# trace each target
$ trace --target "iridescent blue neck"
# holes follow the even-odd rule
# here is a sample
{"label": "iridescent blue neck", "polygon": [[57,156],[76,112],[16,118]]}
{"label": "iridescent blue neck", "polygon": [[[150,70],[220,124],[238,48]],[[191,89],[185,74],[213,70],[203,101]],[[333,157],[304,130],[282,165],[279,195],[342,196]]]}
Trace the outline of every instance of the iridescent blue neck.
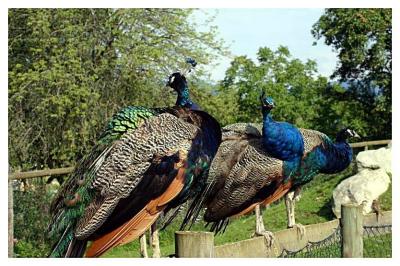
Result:
{"label": "iridescent blue neck", "polygon": [[353,155],[351,146],[344,140],[334,143],[330,143],[330,145],[325,145],[329,148],[325,152],[326,162],[325,166],[322,168],[320,172],[328,174],[335,173],[342,171],[347,168],[350,164],[352,160]]}
{"label": "iridescent blue neck", "polygon": [[176,102],[176,106],[185,107],[186,107],[190,108],[193,104],[194,103],[190,100],[189,91],[188,87],[184,87],[184,89],[180,90],[178,93],[177,101]]}
{"label": "iridescent blue neck", "polygon": [[264,137],[266,134],[267,126],[268,122],[269,124],[272,120],[273,122],[272,117],[270,113],[270,109],[264,109],[262,110],[263,118],[263,133]]}

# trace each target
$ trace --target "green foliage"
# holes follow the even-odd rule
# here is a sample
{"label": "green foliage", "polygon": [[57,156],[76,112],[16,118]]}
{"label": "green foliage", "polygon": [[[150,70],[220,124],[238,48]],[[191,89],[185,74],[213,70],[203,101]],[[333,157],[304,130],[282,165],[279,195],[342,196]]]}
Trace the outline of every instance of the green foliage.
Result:
{"label": "green foliage", "polygon": [[49,242],[46,232],[50,217],[48,213],[49,204],[53,194],[51,191],[46,189],[46,185],[40,180],[27,182],[25,185],[21,184],[25,188],[22,190],[14,190],[14,237],[17,241],[14,248],[15,257],[45,257],[50,249]]}
{"label": "green foliage", "polygon": [[42,243],[38,244],[33,242],[34,243],[24,240],[16,243],[14,249],[14,253],[15,257],[28,258],[41,258],[46,257],[47,254],[46,254],[49,248],[46,244]]}
{"label": "green foliage", "polygon": [[370,139],[385,138],[391,138],[391,129],[392,75],[392,9],[327,9],[310,31],[316,39],[324,38],[325,44],[332,46],[338,53],[339,63],[331,78],[338,78],[343,82],[350,82],[351,85],[347,92],[342,94],[345,103],[349,102],[351,109],[358,113],[356,117],[363,117],[358,123],[365,123],[369,129],[367,133]]}
{"label": "green foliage", "polygon": [[[201,65],[206,65],[218,55],[225,51],[220,40],[215,38],[215,29],[211,27],[203,32],[199,31],[197,25],[189,20],[193,9],[9,9],[9,107],[9,156],[11,166],[23,170],[60,167],[73,164],[89,150],[109,118],[121,108],[130,105],[139,105],[153,107],[170,105],[174,103],[173,96],[164,89],[165,79],[174,70],[182,67],[186,57],[193,57]],[[196,73],[202,75],[201,67]]]}
{"label": "green foliage", "polygon": [[189,82],[189,86],[191,89],[191,97],[202,109],[206,111],[210,114],[223,126],[230,124],[235,123],[238,110],[237,94],[233,91],[228,91],[222,90],[219,85],[213,85],[201,80],[195,80],[193,84]]}

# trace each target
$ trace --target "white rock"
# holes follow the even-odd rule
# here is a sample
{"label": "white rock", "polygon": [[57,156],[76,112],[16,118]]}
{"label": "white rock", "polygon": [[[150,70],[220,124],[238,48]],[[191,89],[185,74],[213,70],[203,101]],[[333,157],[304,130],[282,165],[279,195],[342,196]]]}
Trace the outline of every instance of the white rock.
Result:
{"label": "white rock", "polygon": [[341,214],[341,204],[349,204],[364,205],[363,210],[364,214],[371,212],[371,205],[373,200],[378,198],[381,195],[388,189],[390,182],[390,178],[384,169],[380,168],[375,170],[368,169],[364,169],[355,175],[344,180],[334,189],[333,193],[333,197],[334,201],[332,209],[336,217],[340,218]]}
{"label": "white rock", "polygon": [[391,147],[387,148],[382,148],[375,150],[369,150],[358,153],[356,159],[358,171],[360,171],[367,168],[372,169],[377,169],[381,168],[385,170],[387,173],[392,174],[391,163]]}

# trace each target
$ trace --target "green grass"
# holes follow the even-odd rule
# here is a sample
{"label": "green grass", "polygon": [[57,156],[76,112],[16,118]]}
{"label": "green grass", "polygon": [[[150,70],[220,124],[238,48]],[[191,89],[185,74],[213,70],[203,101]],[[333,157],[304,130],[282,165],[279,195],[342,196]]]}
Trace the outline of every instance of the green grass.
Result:
{"label": "green grass", "polygon": [[364,237],[363,245],[364,249],[363,256],[367,258],[391,258],[392,256],[392,234],[385,234],[383,235],[376,236],[370,237]]}
{"label": "green grass", "polygon": [[[354,175],[353,167],[349,167],[347,170],[338,175],[319,175],[312,181],[303,188],[300,201],[296,205],[296,222],[304,225],[325,222],[336,218],[332,211],[332,191],[342,180],[350,176]],[[226,243],[234,242],[250,238],[255,229],[255,216],[253,214],[234,219],[229,224],[224,234],[218,234],[215,238],[215,244],[220,245]],[[263,215],[265,226],[267,230],[276,231],[285,229],[287,221],[285,207],[283,199],[263,211]],[[160,247],[162,256],[167,256],[174,253],[174,232],[178,230],[180,222],[178,218],[174,223],[169,226],[166,230],[160,232]],[[126,245],[115,248],[102,256],[104,257],[140,257],[139,248],[139,242],[138,240]],[[380,201],[382,210],[391,210],[391,204],[392,194],[390,185],[389,190],[380,197]],[[196,231],[207,231],[204,226],[203,222],[194,225],[191,230]],[[148,247],[149,257],[152,253],[150,247]]]}

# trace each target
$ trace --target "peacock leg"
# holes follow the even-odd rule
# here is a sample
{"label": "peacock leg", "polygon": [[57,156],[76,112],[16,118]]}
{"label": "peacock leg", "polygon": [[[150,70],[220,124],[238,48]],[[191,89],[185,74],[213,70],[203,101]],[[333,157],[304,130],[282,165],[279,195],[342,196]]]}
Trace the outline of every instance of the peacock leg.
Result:
{"label": "peacock leg", "polygon": [[301,224],[295,222],[295,202],[300,200],[300,188],[299,188],[294,191],[292,191],[288,192],[285,196],[285,202],[287,215],[288,223],[288,228],[296,228],[297,230],[298,235],[300,239],[304,236],[306,232],[305,227]]}
{"label": "peacock leg", "polygon": [[256,228],[255,235],[262,236],[264,236],[266,242],[268,247],[270,247],[273,245],[275,238],[272,232],[270,231],[266,231],[265,228],[261,211],[260,206],[261,205],[257,205],[255,208],[256,218]]}
{"label": "peacock leg", "polygon": [[159,238],[157,226],[157,224],[156,222],[152,224],[151,229],[151,243],[153,251],[153,258],[159,258],[161,257],[161,253],[159,243]]}
{"label": "peacock leg", "polygon": [[146,239],[146,233],[145,233],[141,236],[140,237],[140,251],[141,257],[146,258],[148,258],[147,248]]}

